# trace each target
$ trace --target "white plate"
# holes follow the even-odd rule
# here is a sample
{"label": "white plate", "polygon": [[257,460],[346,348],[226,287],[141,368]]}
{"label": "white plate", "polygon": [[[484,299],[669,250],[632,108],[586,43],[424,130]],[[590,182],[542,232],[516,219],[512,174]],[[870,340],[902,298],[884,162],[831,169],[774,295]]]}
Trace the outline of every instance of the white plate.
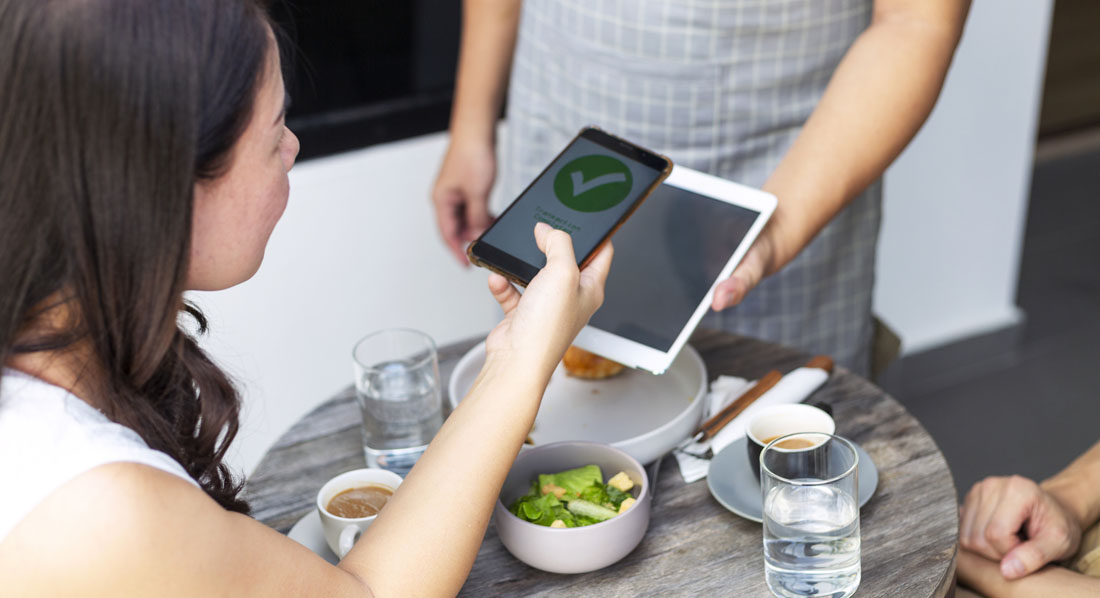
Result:
{"label": "white plate", "polygon": [[[664,375],[657,376],[640,370],[628,369],[618,376],[603,380],[586,380],[568,376],[560,364],[549,382],[531,437],[536,446],[558,441],[581,440],[607,443],[626,452],[643,464],[651,462],[669,451],[692,433],[701,421],[707,387],[707,375],[702,359],[692,346],[686,345]],[[457,364],[449,382],[449,392],[453,406],[464,397],[478,375],[485,358],[484,342],[471,349]]]}
{"label": "white plate", "polygon": [[318,512],[314,509],[298,521],[287,534],[289,538],[296,541],[320,556],[330,563],[336,565],[340,559],[331,551],[326,542]]}
{"label": "white plate", "polygon": [[[727,446],[711,460],[707,477],[708,488],[715,499],[727,509],[742,517],[758,523],[762,522],[762,500],[760,482],[754,475],[747,456],[746,437],[742,436]],[[853,442],[859,457],[859,503],[861,507],[869,501],[877,488],[878,478],[877,468],[867,453],[858,445]]]}

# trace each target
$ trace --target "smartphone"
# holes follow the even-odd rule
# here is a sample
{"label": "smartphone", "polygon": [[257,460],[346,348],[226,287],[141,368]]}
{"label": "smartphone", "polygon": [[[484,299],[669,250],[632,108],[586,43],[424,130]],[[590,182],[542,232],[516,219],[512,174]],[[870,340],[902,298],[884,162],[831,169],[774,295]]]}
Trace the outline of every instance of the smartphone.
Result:
{"label": "smartphone", "polygon": [[468,247],[467,254],[472,263],[499,273],[524,287],[546,263],[544,254],[537,247],[532,232],[536,222],[542,221],[571,235],[579,268],[583,267],[643,201],[672,171],[672,163],[668,158],[593,127],[585,127],[500,216],[493,225]]}

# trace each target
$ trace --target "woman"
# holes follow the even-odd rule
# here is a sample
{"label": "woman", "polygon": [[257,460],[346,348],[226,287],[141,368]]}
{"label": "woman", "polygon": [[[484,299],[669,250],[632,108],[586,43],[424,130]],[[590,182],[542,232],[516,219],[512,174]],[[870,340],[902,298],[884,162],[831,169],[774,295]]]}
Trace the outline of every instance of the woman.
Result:
{"label": "woman", "polygon": [[205,327],[201,315],[181,299],[185,289],[223,289],[248,279],[259,267],[268,237],[284,209],[298,141],[284,125],[285,95],[272,29],[263,10],[250,0],[0,0],[0,221],[0,480],[0,574],[6,595],[242,595],[419,596],[456,594],[473,563],[503,479],[531,426],[549,376],[571,339],[598,306],[611,257],[609,249],[578,273],[568,236],[544,226],[534,232],[549,262],[521,297],[503,278],[492,277],[488,286],[506,314],[487,340],[487,362],[475,384],[377,520],[347,557],[336,567],[252,519],[222,459],[238,425],[238,395],[226,377],[199,349],[190,331]]}
{"label": "woman", "polygon": [[583,125],[593,124],[666,155],[679,164],[770,191],[780,199],[777,211],[732,276],[718,285],[706,325],[831,355],[837,362],[864,376],[870,369],[875,251],[881,213],[881,175],[920,128],[936,101],[961,34],[970,0],[646,0],[593,2],[586,0],[465,0],[462,47],[451,122],[451,140],[432,195],[440,234],[463,264],[463,246],[490,224],[486,201],[496,175],[495,134],[507,83],[508,124],[502,159],[502,197],[511,201]]}

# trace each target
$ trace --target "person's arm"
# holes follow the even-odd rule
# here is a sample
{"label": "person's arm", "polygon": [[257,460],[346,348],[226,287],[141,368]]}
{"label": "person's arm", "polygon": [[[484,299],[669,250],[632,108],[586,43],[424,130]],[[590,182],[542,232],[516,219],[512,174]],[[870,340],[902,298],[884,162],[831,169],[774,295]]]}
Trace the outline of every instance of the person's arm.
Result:
{"label": "person's arm", "polygon": [[495,149],[496,126],[502,107],[516,39],[521,5],[520,0],[465,0],[463,6],[462,36],[457,76],[449,130],[450,143],[432,191],[432,200],[440,233],[446,244],[462,265],[469,265],[463,249],[465,244],[475,238],[489,226],[488,197],[494,181],[496,168]]}
{"label": "person's arm", "polygon": [[1062,567],[1048,566],[1028,576],[1014,580],[1007,580],[1001,575],[999,564],[982,556],[960,548],[957,563],[959,580],[965,585],[977,591],[987,598],[1025,598],[1046,597],[1071,598],[1090,598],[1100,595],[1100,579],[1083,575]]}
{"label": "person's arm", "polygon": [[1100,517],[1100,444],[1099,442],[1061,472],[1040,484],[1019,476],[985,478],[968,491],[960,511],[960,543],[963,548],[999,563],[1000,575],[1006,579],[1017,579],[1034,573],[1047,564],[1072,556],[1078,549],[1082,530],[1097,522]]}
{"label": "person's arm", "polygon": [[1053,496],[1075,517],[1082,528],[1090,527],[1100,519],[1100,443],[1097,443],[1089,450],[1080,456],[1061,472],[1040,484],[1042,489]]}
{"label": "person's arm", "polygon": [[[399,489],[383,513],[341,565],[354,566],[380,596],[409,596],[455,595],[465,580],[477,554],[503,481],[533,424],[545,387],[566,349],[601,302],[612,253],[610,245],[602,249],[583,271],[578,272],[569,235],[540,222],[536,227],[537,246],[547,255],[547,264],[521,294],[499,274],[490,275],[490,288],[507,315],[486,339],[487,361],[469,393],[460,403]],[[432,570],[426,575],[425,564]]]}
{"label": "person's arm", "polygon": [[960,546],[999,563],[1001,574],[1005,579],[1015,579],[1034,573],[1048,563],[1069,557],[1078,549],[1082,529],[1075,519],[1055,497],[1044,491],[1032,480],[1019,476],[992,476],[974,485],[967,493],[960,511]]}
{"label": "person's arm", "polygon": [[876,0],[871,24],[855,41],[836,69],[820,101],[790,149],[762,188],[778,196],[779,205],[771,220],[732,276],[717,287],[712,305],[717,311],[737,304],[763,277],[773,274],[794,258],[842,208],[878,178],[913,138],[930,113],[939,94],[965,22],[970,0]]}
{"label": "person's arm", "polygon": [[486,338],[487,361],[471,391],[448,418],[428,448],[366,533],[336,568],[302,546],[246,516],[225,511],[203,493],[180,478],[142,465],[123,463],[100,466],[65,484],[39,505],[0,543],[0,573],[5,592],[13,595],[148,596],[453,596],[459,591],[475,559],[503,481],[534,420],[546,383],[569,343],[601,302],[612,251],[608,245],[583,270],[578,272],[569,235],[541,223],[536,226],[536,243],[547,254],[547,263],[521,296],[502,276],[490,275],[490,290],[505,310],[505,318]]}

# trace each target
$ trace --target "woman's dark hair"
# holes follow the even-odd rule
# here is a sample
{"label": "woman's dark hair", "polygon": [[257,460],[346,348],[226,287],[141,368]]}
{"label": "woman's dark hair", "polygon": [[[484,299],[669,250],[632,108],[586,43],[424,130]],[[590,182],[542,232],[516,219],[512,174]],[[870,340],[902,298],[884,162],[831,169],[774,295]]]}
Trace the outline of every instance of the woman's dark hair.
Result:
{"label": "woman's dark hair", "polygon": [[[273,48],[270,23],[262,7],[252,0],[0,0],[0,364],[17,353],[62,350],[79,344],[94,356],[88,379],[96,390],[90,400],[114,421],[133,429],[152,447],[174,457],[213,499],[229,510],[247,512],[248,506],[222,458],[238,430],[240,399],[229,379],[198,346],[180,318],[190,315],[199,334],[207,327],[201,312],[183,301],[191,241],[194,185],[222,174],[232,158],[232,149],[246,127]],[[69,314],[69,322],[59,327],[47,314]]]}

